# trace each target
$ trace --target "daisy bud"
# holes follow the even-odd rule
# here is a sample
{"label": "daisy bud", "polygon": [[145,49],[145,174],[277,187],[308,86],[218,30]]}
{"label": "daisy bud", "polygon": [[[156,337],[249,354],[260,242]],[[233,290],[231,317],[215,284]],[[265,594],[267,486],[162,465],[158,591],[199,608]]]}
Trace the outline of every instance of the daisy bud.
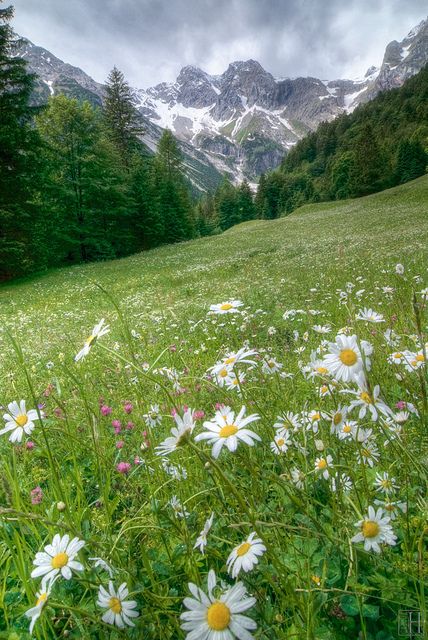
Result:
{"label": "daisy bud", "polygon": [[315,442],[315,446],[318,451],[323,451],[324,449],[324,444],[322,440],[318,439],[316,439]]}
{"label": "daisy bud", "polygon": [[58,511],[61,512],[63,512],[66,508],[66,504],[64,502],[60,501],[61,502],[58,502],[56,506]]}

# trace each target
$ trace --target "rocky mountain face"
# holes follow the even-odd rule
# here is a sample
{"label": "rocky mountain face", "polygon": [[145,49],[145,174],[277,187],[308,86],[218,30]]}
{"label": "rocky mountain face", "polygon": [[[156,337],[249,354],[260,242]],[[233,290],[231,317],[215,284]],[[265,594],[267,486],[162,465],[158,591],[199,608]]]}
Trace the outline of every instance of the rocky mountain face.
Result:
{"label": "rocky mountain face", "polygon": [[[64,62],[45,49],[23,38],[23,44],[19,54],[28,61],[28,69],[37,76],[33,101],[37,104],[44,104],[50,96],[60,93],[83,100],[87,100],[94,106],[102,107],[104,96],[104,86],[94,80],[81,69]],[[184,140],[178,140],[183,154],[185,171],[189,180],[197,193],[216,188],[223,178],[222,174],[210,161],[204,153]],[[163,131],[157,124],[142,116],[144,129],[143,141],[150,151],[154,153]]]}
{"label": "rocky mountain face", "polygon": [[[358,105],[371,99],[381,91],[400,86],[409,77],[417,73],[428,61],[428,18],[414,28],[401,43],[393,41],[386,48],[384,59],[380,68],[371,67],[362,79],[325,81],[310,77],[276,79],[254,60],[232,62],[222,75],[213,76],[194,66],[184,66],[174,83],[162,83],[145,90],[135,89],[135,102],[147,127],[144,140],[149,148],[154,149],[164,128],[169,127],[181,143],[190,180],[200,189],[214,186],[225,172],[236,180],[248,179],[255,182],[260,174],[277,166],[289,148],[309,131],[316,129],[320,122],[332,120],[341,113],[350,112]],[[29,69],[38,75],[37,100],[44,101],[51,94],[61,92],[88,100],[94,104],[103,104],[103,87],[79,69],[63,62],[42,48],[26,42],[21,55],[29,62]]]}

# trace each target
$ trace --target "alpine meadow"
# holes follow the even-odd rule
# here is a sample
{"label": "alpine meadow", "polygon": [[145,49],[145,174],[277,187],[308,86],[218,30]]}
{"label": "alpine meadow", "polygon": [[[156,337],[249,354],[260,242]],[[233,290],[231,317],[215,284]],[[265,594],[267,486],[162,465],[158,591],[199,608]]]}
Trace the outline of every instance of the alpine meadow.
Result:
{"label": "alpine meadow", "polygon": [[[219,28],[215,15],[222,5],[203,0],[204,17],[195,6],[176,21],[171,20],[181,2],[123,0],[131,20],[140,25],[142,4],[153,36],[141,51],[159,57],[159,75],[176,54],[173,37],[194,38],[193,47],[181,53],[210,65],[210,74],[189,63],[173,83],[161,82],[146,90],[134,88],[111,60],[105,36],[127,42],[120,62],[130,74],[136,45],[134,27],[105,2],[75,3],[73,16],[93,26],[99,69],[110,68],[104,85],[30,41],[38,26],[29,0],[16,0],[16,8],[0,8],[0,639],[171,640],[385,640],[428,637],[428,39],[428,20],[423,20],[402,40],[387,45],[381,67],[370,67],[363,79],[324,81],[294,75],[284,56],[285,74],[271,75],[253,60],[232,63],[221,76],[213,42],[242,48],[244,42],[261,42],[284,21],[283,36],[300,33],[304,9],[264,1],[266,34],[250,21],[260,7],[251,0],[236,0],[242,20],[237,36]],[[83,43],[65,4],[43,0],[43,25]],[[360,59],[354,40],[332,40],[330,58]],[[325,2],[338,20],[365,12],[365,2],[353,0],[345,8],[332,0]],[[394,14],[383,5],[377,14],[392,23],[418,14],[417,0]],[[159,21],[170,39],[167,46],[155,41]],[[376,33],[367,27],[367,53],[375,52]],[[202,18],[206,40],[198,50]],[[315,71],[324,78],[321,53]],[[274,56],[263,59],[276,73]],[[302,59],[308,42],[300,34]]]}

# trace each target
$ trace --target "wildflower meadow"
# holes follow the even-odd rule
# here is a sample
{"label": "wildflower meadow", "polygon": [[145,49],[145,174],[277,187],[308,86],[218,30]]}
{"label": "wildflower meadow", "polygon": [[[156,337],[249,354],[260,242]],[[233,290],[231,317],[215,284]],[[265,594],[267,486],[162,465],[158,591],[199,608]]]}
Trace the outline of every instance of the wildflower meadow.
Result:
{"label": "wildflower meadow", "polygon": [[403,612],[415,611],[425,620],[428,577],[428,473],[427,309],[428,299],[427,226],[428,180],[422,178],[404,186],[359,200],[308,206],[281,220],[248,222],[218,236],[162,248],[118,261],[59,270],[0,288],[0,403],[2,408],[0,430],[0,638],[52,638],[178,640],[332,640],[337,639],[394,640]]}

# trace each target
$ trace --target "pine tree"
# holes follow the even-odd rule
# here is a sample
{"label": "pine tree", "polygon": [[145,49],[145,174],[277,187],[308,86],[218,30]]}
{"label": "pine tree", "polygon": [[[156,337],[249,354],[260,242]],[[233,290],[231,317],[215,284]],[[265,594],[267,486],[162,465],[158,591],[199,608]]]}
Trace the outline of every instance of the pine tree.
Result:
{"label": "pine tree", "polygon": [[220,226],[223,231],[242,221],[240,215],[237,193],[235,188],[226,176],[215,193],[216,206],[218,213]]}
{"label": "pine tree", "polygon": [[428,158],[425,150],[421,143],[417,140],[410,140],[406,139],[401,141],[398,147],[395,172],[394,173],[394,179],[397,184],[404,183],[410,180],[412,180],[424,174],[427,167]]}
{"label": "pine tree", "polygon": [[191,216],[191,202],[188,188],[184,178],[182,154],[172,133],[167,128],[160,139],[154,164],[156,189],[159,210],[163,218],[165,232],[164,237],[164,242],[171,243],[188,239],[193,235]]}
{"label": "pine tree", "polygon": [[124,77],[123,73],[114,67],[108,77],[106,84],[106,95],[104,103],[104,118],[107,130],[120,155],[125,166],[129,169],[132,154],[140,147],[138,136],[142,134],[143,130],[141,118],[135,107],[131,89]]}
{"label": "pine tree", "polygon": [[239,213],[239,217],[241,221],[247,221],[255,219],[256,215],[256,211],[252,192],[248,183],[245,179],[238,188],[237,199],[237,204]]}
{"label": "pine tree", "polygon": [[164,241],[165,233],[163,216],[161,215],[160,206],[156,191],[156,176],[153,164],[148,158],[136,157],[134,163],[132,170],[132,184],[131,191],[133,199],[133,224],[138,244],[138,249],[149,249],[159,245]]}
{"label": "pine tree", "polygon": [[39,210],[35,202],[37,195],[36,190],[39,185],[39,139],[31,124],[35,110],[29,105],[33,84],[33,76],[27,73],[25,61],[16,55],[20,44],[9,23],[13,15],[12,7],[0,9],[0,279],[18,275],[43,265],[42,251],[37,242],[41,235],[35,232],[40,223]]}

